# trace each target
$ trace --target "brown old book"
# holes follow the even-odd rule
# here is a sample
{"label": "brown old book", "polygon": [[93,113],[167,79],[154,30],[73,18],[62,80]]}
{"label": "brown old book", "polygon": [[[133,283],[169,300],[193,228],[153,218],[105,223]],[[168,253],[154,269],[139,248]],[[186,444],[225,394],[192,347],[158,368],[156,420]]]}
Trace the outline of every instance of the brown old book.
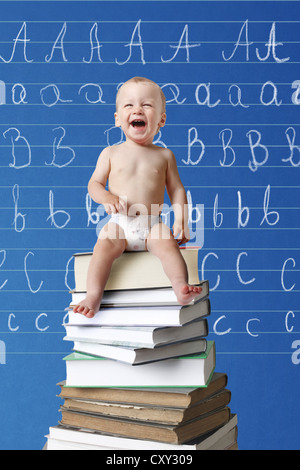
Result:
{"label": "brown old book", "polygon": [[47,450],[117,450],[124,451],[131,450],[145,451],[150,450],[176,452],[188,451],[189,452],[204,450],[230,450],[234,447],[237,450],[237,415],[231,415],[230,420],[224,425],[210,432],[182,445],[164,443],[151,440],[137,439],[115,435],[111,435],[91,430],[67,426],[59,425],[50,427],[47,437]]}
{"label": "brown old book", "polygon": [[196,438],[222,426],[230,420],[230,409],[227,407],[208,413],[190,421],[181,424],[177,426],[165,425],[157,423],[152,423],[123,419],[118,419],[110,417],[72,411],[66,409],[62,407],[61,409],[62,417],[61,424],[81,428],[98,431],[103,433],[141,439],[148,439],[161,442],[177,444],[182,444]]}
{"label": "brown old book", "polygon": [[151,406],[146,406],[131,404],[124,405],[124,404],[101,402],[103,401],[82,400],[66,398],[62,407],[70,410],[96,414],[100,416],[105,416],[133,419],[144,421],[175,425],[192,420],[204,414],[225,406],[229,404],[231,397],[231,392],[225,388],[223,391],[204,400],[188,408],[182,408]]}

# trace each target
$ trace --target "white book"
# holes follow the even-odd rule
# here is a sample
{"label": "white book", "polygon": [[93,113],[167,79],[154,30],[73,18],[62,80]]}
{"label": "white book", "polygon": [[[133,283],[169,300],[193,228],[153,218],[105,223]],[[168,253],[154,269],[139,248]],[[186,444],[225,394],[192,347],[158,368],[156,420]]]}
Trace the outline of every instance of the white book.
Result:
{"label": "white book", "polygon": [[132,365],[145,364],[152,362],[164,360],[177,357],[203,353],[206,349],[206,339],[201,338],[193,341],[183,342],[167,345],[166,345],[151,349],[149,348],[137,348],[121,346],[115,346],[104,344],[83,342],[79,341],[74,341],[74,351],[80,352],[86,354],[111,359]]}
{"label": "white book", "polygon": [[49,428],[49,434],[46,436],[47,440],[47,450],[58,450],[56,449],[72,450],[75,448],[91,450],[91,446],[95,450],[99,449],[104,450],[149,450],[190,451],[214,449],[215,450],[221,450],[228,447],[236,441],[237,433],[237,415],[233,413],[228,423],[217,430],[194,441],[193,442],[179,445],[164,443],[148,440],[137,439],[103,434],[85,429],[78,429],[57,425]]}
{"label": "white book", "polygon": [[176,343],[176,342],[189,340],[208,335],[208,327],[207,320],[199,320],[180,327],[124,327],[102,326],[81,326],[65,324],[66,335],[63,340],[74,341],[79,341],[104,344],[128,346],[138,348],[154,348],[160,345]]}
{"label": "white book", "polygon": [[119,361],[92,356],[75,352],[64,358],[66,362],[66,387],[195,387],[206,386],[215,368],[215,346],[214,341],[207,341],[207,347],[205,352],[199,355],[170,359],[134,366]]}
{"label": "white book", "polygon": [[58,439],[53,438],[49,435],[48,434],[47,439],[48,437],[45,451],[46,450],[51,451],[57,450],[72,451],[79,450],[83,451],[108,450],[112,450],[109,447],[92,445],[87,443],[80,443]]}
{"label": "white book", "polygon": [[107,326],[180,326],[190,322],[210,315],[211,308],[209,299],[206,298],[192,305],[184,306],[177,305],[160,307],[161,306],[143,306],[112,308],[103,307],[97,312],[93,318],[88,318],[69,309],[67,324],[72,325]]}
{"label": "white book", "polygon": [[[104,291],[103,297],[101,301],[101,306],[106,307],[125,306],[123,307],[142,306],[154,306],[179,305],[174,290],[170,286],[165,288],[153,288],[124,290]],[[196,285],[201,287],[202,289],[201,293],[194,298],[188,305],[193,305],[209,295],[209,283],[206,279],[205,281],[201,281]],[[86,297],[86,291],[80,291],[71,291],[72,297],[72,301],[70,307],[71,308]]]}

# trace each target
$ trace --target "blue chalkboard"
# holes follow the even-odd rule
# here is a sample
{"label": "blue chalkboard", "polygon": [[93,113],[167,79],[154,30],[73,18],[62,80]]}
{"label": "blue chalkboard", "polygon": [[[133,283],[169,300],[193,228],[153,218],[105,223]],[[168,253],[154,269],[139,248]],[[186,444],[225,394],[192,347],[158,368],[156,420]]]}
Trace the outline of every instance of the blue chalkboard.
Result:
{"label": "blue chalkboard", "polygon": [[167,122],[156,142],[172,149],[176,157],[181,177],[188,193],[192,218],[197,216],[198,205],[204,205],[204,244],[199,256],[200,277],[210,280],[212,310],[209,339],[216,341],[218,371],[227,373],[232,394],[231,408],[238,416],[240,449],[299,449],[300,323],[299,297],[300,163],[300,45],[299,38],[300,6],[298,1],[142,1],[0,1],[0,121],[1,177],[0,198],[0,449],[41,449],[50,425],[55,425],[59,418],[56,383],[65,378],[65,365],[61,359],[70,350],[63,340],[62,318],[69,301],[69,290],[74,287],[72,254],[92,250],[101,213],[87,194],[87,184],[101,150],[123,140],[120,130],[114,127],[114,101],[118,85],[133,76],[146,76],[162,86],[167,98]]}

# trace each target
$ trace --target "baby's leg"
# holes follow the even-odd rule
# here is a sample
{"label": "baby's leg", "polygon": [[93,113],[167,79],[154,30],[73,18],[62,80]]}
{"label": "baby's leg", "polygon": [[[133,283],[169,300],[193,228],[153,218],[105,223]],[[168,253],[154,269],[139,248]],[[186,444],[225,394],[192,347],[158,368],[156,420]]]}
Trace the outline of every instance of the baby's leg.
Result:
{"label": "baby's leg", "polygon": [[202,290],[200,286],[192,286],[188,284],[188,273],[186,264],[180,252],[178,244],[170,230],[165,224],[159,223],[152,228],[148,238],[147,239],[147,247],[148,251],[156,255],[160,260],[166,274],[170,280],[178,301],[180,305],[185,305],[191,302]]}
{"label": "baby's leg", "polygon": [[99,309],[104,290],[108,279],[113,261],[121,255],[125,249],[126,243],[123,230],[115,223],[109,222],[101,231],[97,242],[94,248],[93,254],[89,265],[87,277],[87,294],[84,300],[79,303],[73,310],[76,313],[80,313],[91,319]]}

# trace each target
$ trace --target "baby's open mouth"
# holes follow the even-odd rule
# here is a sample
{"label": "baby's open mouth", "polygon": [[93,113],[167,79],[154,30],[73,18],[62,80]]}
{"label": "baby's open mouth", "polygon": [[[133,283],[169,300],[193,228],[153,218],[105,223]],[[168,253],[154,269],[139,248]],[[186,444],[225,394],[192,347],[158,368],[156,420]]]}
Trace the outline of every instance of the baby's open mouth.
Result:
{"label": "baby's open mouth", "polygon": [[141,120],[135,120],[131,122],[131,125],[134,127],[144,127],[146,125],[145,121]]}

